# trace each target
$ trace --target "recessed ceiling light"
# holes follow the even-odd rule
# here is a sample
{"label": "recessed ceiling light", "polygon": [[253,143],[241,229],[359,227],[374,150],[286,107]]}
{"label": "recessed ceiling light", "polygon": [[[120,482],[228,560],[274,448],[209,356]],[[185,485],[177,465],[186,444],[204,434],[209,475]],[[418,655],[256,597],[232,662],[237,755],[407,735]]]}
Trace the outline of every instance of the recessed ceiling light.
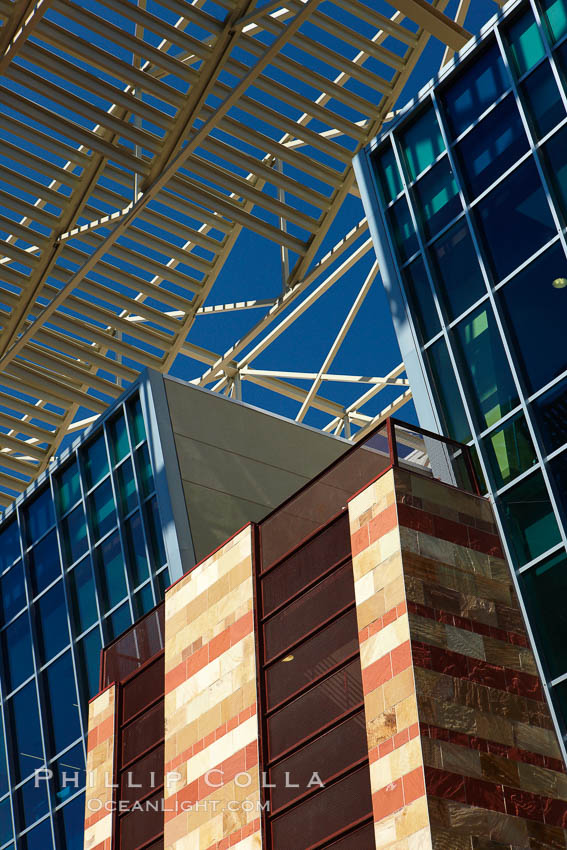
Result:
{"label": "recessed ceiling light", "polygon": [[559,277],[554,280],[553,279],[552,286],[557,289],[562,289],[567,287],[567,278],[563,277]]}
{"label": "recessed ceiling light", "polygon": [[294,656],[295,655],[289,654],[282,659],[282,662],[290,662],[290,661],[294,660]]}

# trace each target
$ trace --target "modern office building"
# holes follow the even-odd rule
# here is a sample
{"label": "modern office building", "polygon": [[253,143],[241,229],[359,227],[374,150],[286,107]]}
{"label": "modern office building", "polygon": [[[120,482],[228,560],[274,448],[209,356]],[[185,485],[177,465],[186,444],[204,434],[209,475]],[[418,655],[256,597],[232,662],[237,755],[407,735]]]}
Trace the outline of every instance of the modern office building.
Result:
{"label": "modern office building", "polygon": [[442,454],[460,487],[433,478],[421,434],[391,419],[263,519],[239,530],[166,591],[164,602],[104,650],[100,693],[90,702],[84,850],[441,850],[556,850],[567,847],[567,775],[489,500],[478,495],[469,450],[426,434],[426,445]]}
{"label": "modern office building", "polygon": [[[88,701],[99,689],[100,650],[163,599],[164,589],[246,522],[259,519],[348,448],[349,443],[149,371],[21,496],[0,524],[0,636],[1,660],[0,793],[0,847],[4,850],[83,850],[86,723]],[[36,787],[33,772],[42,765],[54,773],[53,783]],[[64,787],[60,780],[64,772],[79,770],[77,784]]]}
{"label": "modern office building", "polygon": [[511,3],[469,43],[356,160],[357,175],[421,426],[442,432],[473,447],[496,509],[497,519],[539,649],[541,668],[560,719],[563,733],[567,733],[567,351],[565,340],[567,305],[567,8],[565,0],[523,0]]}

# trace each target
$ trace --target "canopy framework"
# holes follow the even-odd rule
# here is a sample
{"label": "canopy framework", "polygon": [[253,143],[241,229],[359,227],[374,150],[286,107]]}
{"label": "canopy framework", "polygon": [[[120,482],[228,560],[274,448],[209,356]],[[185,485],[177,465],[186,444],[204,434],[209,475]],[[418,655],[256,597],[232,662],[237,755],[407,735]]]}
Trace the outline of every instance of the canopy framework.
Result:
{"label": "canopy framework", "polygon": [[[352,156],[375,134],[390,112],[431,35],[454,51],[468,40],[461,8],[458,24],[443,13],[449,0],[397,0],[391,4],[351,0],[295,0],[258,6],[251,0],[38,0],[0,0],[0,96],[5,108],[0,120],[0,230],[3,240],[0,256],[0,505],[7,505],[48,463],[65,437],[93,421],[146,366],[169,372],[180,356],[205,365],[195,383],[239,397],[244,380],[298,401],[300,420],[311,406],[329,416],[325,430],[351,435],[351,425],[364,431],[381,417],[363,414],[361,407],[391,383],[406,385],[402,363],[382,378],[357,376],[369,388],[349,407],[332,401],[319,391],[329,386],[329,368],[359,307],[354,305],[320,369],[311,378],[273,375],[251,366],[254,359],[372,249],[365,222],[358,223],[327,255],[322,253],[329,232],[353,186]],[[284,278],[281,296],[217,305],[213,289],[242,231],[278,246]],[[239,310],[261,310],[261,319],[237,341],[223,340],[224,356],[193,343],[191,331],[201,317]],[[412,396],[408,388],[383,414],[393,413]]]}

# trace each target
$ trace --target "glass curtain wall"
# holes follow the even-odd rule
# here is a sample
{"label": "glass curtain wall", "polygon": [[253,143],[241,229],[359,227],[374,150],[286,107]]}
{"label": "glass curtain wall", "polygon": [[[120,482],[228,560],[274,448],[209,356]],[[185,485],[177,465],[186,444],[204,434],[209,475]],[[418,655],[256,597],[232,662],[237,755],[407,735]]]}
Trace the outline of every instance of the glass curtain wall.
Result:
{"label": "glass curtain wall", "polygon": [[[544,667],[559,709],[567,709],[567,559],[567,346],[565,342],[567,303],[567,0],[526,0],[510,9],[459,64],[441,79],[380,141],[368,158],[376,183],[382,232],[387,236],[386,255],[392,258],[440,420],[449,436],[474,446],[490,492],[494,495],[506,541],[539,642]],[[563,722],[567,734],[567,710]]]}
{"label": "glass curtain wall", "polygon": [[[0,848],[14,848],[14,834],[18,835],[17,850],[83,850],[85,758],[88,700],[99,691],[100,650],[161,600],[169,579],[140,396],[136,393],[117,406],[99,429],[85,441],[0,525],[0,646],[2,675],[0,697]],[[53,771],[53,779],[36,786],[32,773],[39,767]]]}

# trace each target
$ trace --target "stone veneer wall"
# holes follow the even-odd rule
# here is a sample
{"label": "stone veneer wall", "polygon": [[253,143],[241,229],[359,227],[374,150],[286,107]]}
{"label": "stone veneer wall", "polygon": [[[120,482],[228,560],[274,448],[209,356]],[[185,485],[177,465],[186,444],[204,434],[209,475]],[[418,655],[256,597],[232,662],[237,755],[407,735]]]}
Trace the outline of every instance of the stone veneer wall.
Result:
{"label": "stone veneer wall", "polygon": [[374,813],[376,847],[395,850],[517,850],[567,847],[567,778],[506,562],[503,558],[490,503],[420,475],[395,468],[350,500],[349,510]]}
{"label": "stone veneer wall", "polygon": [[[260,850],[262,843],[260,832],[260,800],[256,668],[253,610],[254,593],[252,552],[253,528],[247,526],[167,591],[165,603],[165,772],[173,778],[165,789],[165,847],[169,850],[223,850],[229,847],[239,850]],[[191,811],[180,811],[181,803],[194,805]]]}
{"label": "stone veneer wall", "polygon": [[87,773],[84,850],[112,850],[113,813],[104,807],[113,800],[113,784],[115,733],[116,685],[111,685],[90,701],[88,714]]}

